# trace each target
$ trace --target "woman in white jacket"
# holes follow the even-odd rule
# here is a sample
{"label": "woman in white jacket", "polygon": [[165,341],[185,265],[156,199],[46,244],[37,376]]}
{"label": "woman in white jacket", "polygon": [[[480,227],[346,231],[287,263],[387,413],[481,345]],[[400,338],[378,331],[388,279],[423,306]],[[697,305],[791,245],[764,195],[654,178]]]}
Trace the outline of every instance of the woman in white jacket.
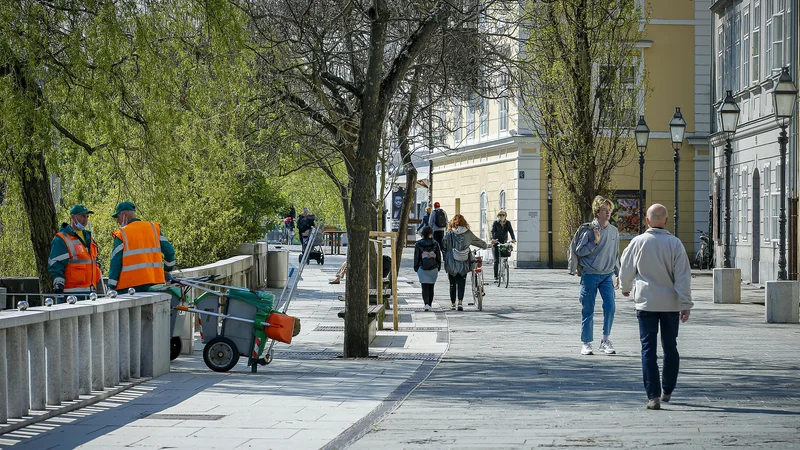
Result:
{"label": "woman in white jacket", "polygon": [[[660,409],[660,401],[668,402],[676,385],[680,361],[677,345],[679,323],[688,320],[693,303],[691,299],[691,271],[687,254],[682,242],[664,228],[668,220],[668,212],[662,204],[654,204],[648,209],[646,221],[650,227],[646,232],[634,238],[622,254],[620,276],[622,294],[627,297],[633,291],[642,347],[643,382],[648,396],[647,409]],[[664,354],[663,378],[659,376],[657,354],[659,326]]]}

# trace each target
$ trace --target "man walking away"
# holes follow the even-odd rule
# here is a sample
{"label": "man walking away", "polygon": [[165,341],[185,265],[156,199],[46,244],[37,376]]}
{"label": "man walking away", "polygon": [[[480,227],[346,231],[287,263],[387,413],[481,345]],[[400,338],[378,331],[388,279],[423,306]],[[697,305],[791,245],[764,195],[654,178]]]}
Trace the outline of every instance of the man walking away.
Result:
{"label": "man walking away", "polygon": [[[580,302],[582,306],[582,316],[581,337],[582,343],[581,355],[592,355],[593,327],[593,320],[597,291],[602,296],[604,317],[603,328],[603,338],[600,345],[600,351],[609,354],[616,354],[615,349],[609,338],[615,313],[615,295],[614,291],[618,286],[618,278],[619,234],[617,228],[609,223],[613,205],[611,201],[597,195],[593,201],[593,211],[595,219],[591,224],[591,228],[585,230],[580,237],[575,248],[582,269],[581,282]],[[612,283],[612,274],[615,278]]]}
{"label": "man walking away", "polygon": [[146,292],[153,284],[165,283],[165,273],[173,270],[175,266],[175,252],[173,246],[161,232],[160,225],[156,222],[143,221],[137,218],[134,203],[125,201],[118,204],[112,217],[116,218],[120,228],[113,232],[114,242],[111,257],[108,285],[109,289],[121,290],[132,287],[138,292]]}
{"label": "man walking away", "polygon": [[434,202],[434,209],[431,213],[428,225],[433,229],[433,238],[439,245],[440,249],[444,250],[443,241],[444,234],[448,227],[448,218],[446,213],[440,206],[440,202]]}
{"label": "man walking away", "polygon": [[[491,239],[501,244],[505,244],[508,240],[508,236],[510,235],[512,243],[516,243],[515,235],[510,222],[506,220],[507,216],[506,211],[502,210],[497,215],[497,220],[492,224],[491,233]],[[494,279],[498,279],[499,255],[499,247],[495,245],[491,248],[493,249],[494,263]]]}
{"label": "man walking away", "polygon": [[[633,292],[639,325],[644,386],[648,396],[647,409],[660,409],[660,401],[669,402],[676,386],[680,361],[677,345],[679,323],[688,320],[693,303],[691,299],[691,270],[687,254],[681,241],[664,228],[668,220],[668,211],[662,204],[654,204],[648,209],[646,220],[650,228],[644,233],[634,238],[623,253],[620,274],[622,294],[627,297]],[[660,381],[657,354],[659,325],[661,332],[661,341],[664,354],[662,383]]]}

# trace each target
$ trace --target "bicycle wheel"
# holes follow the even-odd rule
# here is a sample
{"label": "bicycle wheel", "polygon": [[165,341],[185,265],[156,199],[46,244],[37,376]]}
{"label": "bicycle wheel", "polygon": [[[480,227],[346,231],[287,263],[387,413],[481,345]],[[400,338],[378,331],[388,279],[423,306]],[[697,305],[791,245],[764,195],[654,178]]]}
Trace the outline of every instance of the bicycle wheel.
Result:
{"label": "bicycle wheel", "polygon": [[508,289],[509,279],[509,266],[507,260],[504,260],[503,265],[503,269],[502,269],[504,281],[504,287]]}
{"label": "bicycle wheel", "polygon": [[476,297],[476,304],[478,311],[482,311],[482,305],[484,294],[485,296],[483,281],[483,276],[482,272],[477,274],[476,278],[478,287],[478,294]]}
{"label": "bicycle wheel", "polygon": [[705,261],[704,249],[702,247],[697,253],[695,257],[695,262],[697,269],[703,269],[703,265]]}
{"label": "bicycle wheel", "polygon": [[473,270],[471,273],[470,271],[471,277],[471,285],[472,289],[473,303],[474,303],[478,296],[478,291],[477,278],[476,274]]}

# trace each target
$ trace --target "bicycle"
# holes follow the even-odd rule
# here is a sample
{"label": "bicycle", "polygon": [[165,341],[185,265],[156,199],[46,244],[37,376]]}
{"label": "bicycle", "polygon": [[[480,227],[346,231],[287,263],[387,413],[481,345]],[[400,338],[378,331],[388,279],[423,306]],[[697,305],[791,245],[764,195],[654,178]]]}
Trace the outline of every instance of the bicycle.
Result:
{"label": "bicycle", "polygon": [[710,238],[708,234],[701,230],[697,230],[700,234],[701,246],[695,257],[695,263],[698,269],[703,269],[704,267],[710,269],[714,267],[714,256],[710,246]]}
{"label": "bicycle", "polygon": [[485,296],[483,271],[482,266],[483,262],[478,250],[472,250],[473,259],[471,265],[471,280],[473,300],[478,310],[482,311],[483,296]]}
{"label": "bicycle", "polygon": [[508,289],[510,271],[509,268],[508,259],[511,255],[511,251],[513,250],[513,245],[509,243],[504,244],[497,244],[498,250],[498,256],[500,259],[497,277],[494,282],[499,287],[503,285]]}

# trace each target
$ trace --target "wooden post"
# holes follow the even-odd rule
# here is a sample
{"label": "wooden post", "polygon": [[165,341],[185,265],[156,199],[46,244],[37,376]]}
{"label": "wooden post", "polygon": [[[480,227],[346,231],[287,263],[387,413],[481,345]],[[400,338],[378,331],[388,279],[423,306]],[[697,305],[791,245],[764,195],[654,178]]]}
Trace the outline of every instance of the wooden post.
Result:
{"label": "wooden post", "polygon": [[[393,304],[392,308],[393,312],[393,320],[394,330],[398,332],[399,324],[398,304],[397,293],[397,265],[396,261],[392,261],[391,267],[392,285],[392,290]],[[396,254],[396,239],[392,237],[391,242],[391,253],[394,257]]]}
{"label": "wooden post", "polygon": [[383,270],[382,256],[382,239],[379,239],[375,241],[377,248],[377,272],[376,295],[376,305],[382,304],[383,299],[383,278],[382,274]]}

